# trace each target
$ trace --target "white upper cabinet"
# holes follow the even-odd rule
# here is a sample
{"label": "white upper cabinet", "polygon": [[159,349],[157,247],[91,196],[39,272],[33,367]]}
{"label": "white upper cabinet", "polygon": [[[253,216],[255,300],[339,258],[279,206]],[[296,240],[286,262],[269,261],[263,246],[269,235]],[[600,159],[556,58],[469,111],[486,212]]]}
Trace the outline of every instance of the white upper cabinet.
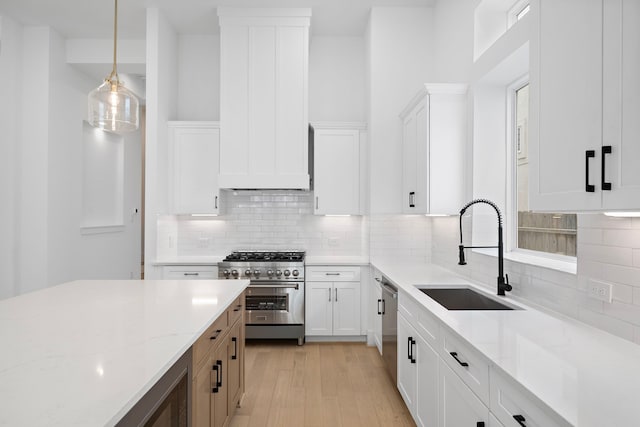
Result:
{"label": "white upper cabinet", "polygon": [[219,210],[219,188],[218,183],[219,161],[219,124],[215,122],[199,122],[175,121],[169,123],[169,172],[170,176],[169,187],[170,211],[174,214],[217,214]]}
{"label": "white upper cabinet", "polygon": [[347,125],[343,127],[334,126],[326,127],[321,127],[314,125],[315,129],[314,136],[314,213],[320,215],[332,214],[343,215],[350,214],[357,215],[361,214],[360,197],[360,130]]}
{"label": "white upper cabinet", "polygon": [[640,52],[637,47],[640,42],[640,4],[634,0],[565,0],[560,2],[551,0],[532,1],[532,12],[534,35],[531,40],[531,59],[530,194],[529,207],[534,210],[559,211],[578,211],[640,208],[640,169],[635,165],[640,156],[640,120],[640,82],[637,77],[640,72]]}
{"label": "white upper cabinet", "polygon": [[259,9],[218,7],[221,32],[221,78],[220,93],[221,141],[220,188],[288,188],[309,189],[308,158],[308,66],[310,9]]}
{"label": "white upper cabinet", "polygon": [[412,214],[457,214],[464,201],[464,157],[467,123],[466,119],[467,99],[466,94],[467,86],[460,84],[426,84],[407,106],[400,115],[402,121],[403,165],[403,183],[402,212]]}

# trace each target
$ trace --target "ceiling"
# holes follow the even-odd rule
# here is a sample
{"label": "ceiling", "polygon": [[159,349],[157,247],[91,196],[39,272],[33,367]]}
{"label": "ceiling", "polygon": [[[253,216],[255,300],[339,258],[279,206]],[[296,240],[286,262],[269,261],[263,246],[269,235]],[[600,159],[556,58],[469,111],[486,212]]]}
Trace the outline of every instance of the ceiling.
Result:
{"label": "ceiling", "polygon": [[[433,6],[437,0],[179,0],[119,0],[119,7],[118,37],[124,39],[140,39],[145,37],[145,7],[158,7],[166,11],[166,15],[179,33],[219,33],[215,8],[219,6],[260,7],[312,7],[312,22],[311,30],[313,35],[358,36],[364,34],[369,10],[373,6]],[[71,0],[1,0],[0,5],[0,16],[7,15],[25,25],[50,25],[66,38],[111,38],[113,34],[113,1]]]}

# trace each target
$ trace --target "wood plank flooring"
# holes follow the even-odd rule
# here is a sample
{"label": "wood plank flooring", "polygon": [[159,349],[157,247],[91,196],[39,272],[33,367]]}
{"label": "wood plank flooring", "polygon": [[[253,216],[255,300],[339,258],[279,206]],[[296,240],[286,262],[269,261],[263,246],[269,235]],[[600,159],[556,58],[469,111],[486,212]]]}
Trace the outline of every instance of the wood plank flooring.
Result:
{"label": "wood plank flooring", "polygon": [[230,423],[230,427],[301,427],[333,427],[416,426],[413,421],[395,385],[386,371],[376,347],[368,347],[363,343],[308,343],[298,347],[294,341],[283,342],[275,341],[248,341],[246,347],[246,392],[243,402]]}

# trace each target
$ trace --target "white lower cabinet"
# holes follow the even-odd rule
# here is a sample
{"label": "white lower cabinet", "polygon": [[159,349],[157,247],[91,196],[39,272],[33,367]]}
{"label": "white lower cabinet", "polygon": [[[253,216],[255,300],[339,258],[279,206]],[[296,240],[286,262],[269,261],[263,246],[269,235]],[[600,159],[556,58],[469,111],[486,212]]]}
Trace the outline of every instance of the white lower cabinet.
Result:
{"label": "white lower cabinet", "polygon": [[361,302],[360,267],[308,267],[306,271],[307,280],[313,279],[305,283],[305,336],[361,336],[361,323],[360,310]]}
{"label": "white lower cabinet", "polygon": [[439,394],[441,399],[439,419],[439,427],[460,427],[464,426],[477,427],[489,427],[489,410],[482,402],[461,379],[444,361],[440,360],[439,367]]}
{"label": "white lower cabinet", "polygon": [[423,427],[429,426],[450,427],[572,427],[564,420],[522,386],[494,365],[480,352],[451,330],[424,307],[401,290],[398,298],[397,361],[397,387],[417,425]]}
{"label": "white lower cabinet", "polygon": [[417,425],[423,427],[436,427],[438,418],[438,355],[432,348],[416,331],[402,315],[398,313],[398,352],[397,356],[398,370],[398,388]]}
{"label": "white lower cabinet", "polygon": [[384,309],[381,283],[382,277],[376,270],[373,275],[373,280],[371,284],[371,295],[370,314],[373,320],[373,340],[380,354],[382,355],[382,314]]}

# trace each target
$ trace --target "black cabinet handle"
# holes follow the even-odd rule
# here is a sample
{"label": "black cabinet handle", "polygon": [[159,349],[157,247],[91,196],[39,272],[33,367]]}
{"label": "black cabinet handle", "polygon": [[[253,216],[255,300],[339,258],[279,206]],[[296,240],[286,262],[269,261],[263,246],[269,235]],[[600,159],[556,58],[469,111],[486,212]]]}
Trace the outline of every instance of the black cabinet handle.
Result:
{"label": "black cabinet handle", "polygon": [[605,171],[606,171],[605,164],[606,164],[605,159],[605,155],[607,154],[611,154],[612,152],[612,146],[603,146],[602,149],[601,170],[602,170],[601,180],[602,190],[610,191],[612,189],[612,185],[610,182],[606,182]]}
{"label": "black cabinet handle", "polygon": [[199,276],[199,273],[196,272],[192,273],[188,273],[186,272],[182,274],[185,276]]}
{"label": "black cabinet handle", "polygon": [[413,350],[413,346],[415,346],[416,342],[416,341],[412,339],[411,342],[411,363],[415,364],[416,362],[415,356]]}
{"label": "black cabinet handle", "polygon": [[210,337],[210,340],[214,340],[218,338],[218,337],[222,331],[219,328],[217,331],[216,329],[216,333],[215,335]]}
{"label": "black cabinet handle", "polygon": [[386,302],[383,298],[382,301],[382,313],[381,313],[382,315],[386,314]]}
{"label": "black cabinet handle", "polygon": [[219,380],[217,380],[216,386],[218,387],[222,387],[223,381],[222,383],[223,375],[223,364],[222,360],[217,360],[216,363],[217,366],[219,366]]}
{"label": "black cabinet handle", "polygon": [[585,167],[586,171],[585,178],[586,189],[584,190],[587,192],[595,192],[595,186],[590,184],[589,183],[589,159],[595,157],[595,150],[586,150],[585,155],[585,163],[586,161]]}
{"label": "black cabinet handle", "polygon": [[448,353],[462,366],[464,367],[468,367],[470,365],[466,362],[462,362],[458,357],[458,356],[457,352],[452,352]]}
{"label": "black cabinet handle", "polygon": [[519,414],[517,415],[513,415],[514,420],[521,426],[524,427],[526,427],[525,421],[526,421],[524,416]]}
{"label": "black cabinet handle", "polygon": [[380,299],[378,299],[377,302],[378,302],[377,313],[378,315],[382,315],[382,312],[380,307],[381,305],[382,300]]}
{"label": "black cabinet handle", "polygon": [[232,360],[236,360],[237,358],[237,337],[232,337],[232,341],[234,344],[234,353],[231,357]]}
{"label": "black cabinet handle", "polygon": [[410,192],[409,195],[409,207],[411,208],[415,207],[415,192]]}
{"label": "black cabinet handle", "polygon": [[219,391],[219,384],[220,384],[219,380],[220,372],[218,364],[214,364],[212,367],[212,370],[215,371],[216,375],[216,378],[214,382],[214,386],[212,389],[212,393],[218,393]]}
{"label": "black cabinet handle", "polygon": [[412,351],[412,341],[413,341],[412,337],[408,337],[408,360],[413,360]]}
{"label": "black cabinet handle", "polygon": [[218,197],[216,194],[214,202],[214,208],[217,209],[218,209]]}
{"label": "black cabinet handle", "polygon": [[476,427],[485,427],[485,422],[481,421],[479,421],[478,423],[477,421]]}

